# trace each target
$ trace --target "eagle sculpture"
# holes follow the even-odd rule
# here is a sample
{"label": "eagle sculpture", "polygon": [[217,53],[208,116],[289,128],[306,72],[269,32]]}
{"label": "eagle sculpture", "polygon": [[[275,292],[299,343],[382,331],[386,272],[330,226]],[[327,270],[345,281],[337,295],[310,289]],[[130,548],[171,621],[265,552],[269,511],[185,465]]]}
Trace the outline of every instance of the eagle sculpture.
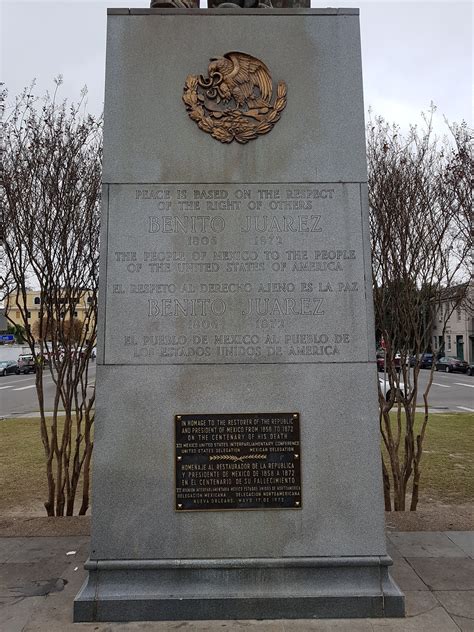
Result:
{"label": "eagle sculpture", "polygon": [[209,99],[216,99],[218,104],[221,100],[225,105],[233,98],[238,108],[246,105],[250,108],[269,108],[272,95],[272,80],[267,66],[261,61],[250,55],[239,52],[230,52],[221,57],[211,58],[208,68],[208,78],[200,77],[199,84],[208,91],[206,93]]}
{"label": "eagle sculpture", "polygon": [[182,98],[191,119],[196,122],[199,128],[221,142],[230,143],[235,140],[239,143],[243,144],[271,131],[280,118],[287,103],[287,87],[285,81],[278,81],[273,96],[273,82],[268,68],[262,61],[251,55],[233,50],[220,57],[211,58],[208,67],[208,75],[188,75],[185,82]]}

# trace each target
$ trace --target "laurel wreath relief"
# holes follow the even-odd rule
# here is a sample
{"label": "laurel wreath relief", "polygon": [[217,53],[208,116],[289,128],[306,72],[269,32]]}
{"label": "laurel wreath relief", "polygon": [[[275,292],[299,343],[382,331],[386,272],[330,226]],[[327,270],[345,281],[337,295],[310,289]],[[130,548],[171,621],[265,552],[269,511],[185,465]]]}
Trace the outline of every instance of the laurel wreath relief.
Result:
{"label": "laurel wreath relief", "polygon": [[249,460],[266,460],[267,456],[266,454],[250,454],[248,455],[243,455],[239,456],[233,455],[213,455],[209,456],[209,461],[219,460],[228,461],[233,461],[233,462]]}
{"label": "laurel wreath relief", "polygon": [[[193,75],[187,77],[182,98],[191,119],[195,121],[200,129],[210,134],[214,138],[223,143],[229,143],[235,140],[239,143],[244,144],[272,130],[286,105],[287,85],[282,81],[278,82],[274,102],[271,103],[272,89],[270,76],[265,65],[255,58],[243,53],[228,53],[209,65],[209,78]],[[222,60],[221,66],[216,65],[218,60]]]}

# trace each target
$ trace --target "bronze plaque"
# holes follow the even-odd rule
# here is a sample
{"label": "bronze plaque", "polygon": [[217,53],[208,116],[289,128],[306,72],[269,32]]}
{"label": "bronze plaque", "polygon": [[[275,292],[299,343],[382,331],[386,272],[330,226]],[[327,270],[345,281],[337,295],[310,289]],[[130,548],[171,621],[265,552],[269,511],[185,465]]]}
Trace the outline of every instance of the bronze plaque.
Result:
{"label": "bronze plaque", "polygon": [[280,509],[301,508],[301,483],[299,413],[237,413],[233,414],[184,414],[175,416],[176,441],[176,510],[215,510]]}

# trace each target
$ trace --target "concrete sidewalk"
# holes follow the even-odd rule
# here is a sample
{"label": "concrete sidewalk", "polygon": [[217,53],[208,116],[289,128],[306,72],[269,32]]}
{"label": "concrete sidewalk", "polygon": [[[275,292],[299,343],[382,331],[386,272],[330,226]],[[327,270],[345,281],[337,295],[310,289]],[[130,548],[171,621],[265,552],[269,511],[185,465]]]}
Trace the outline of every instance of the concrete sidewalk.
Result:
{"label": "concrete sidewalk", "polygon": [[474,532],[450,531],[446,532],[401,532],[388,534],[389,553],[395,562],[391,573],[406,596],[407,617],[403,619],[312,620],[167,622],[72,624],[72,602],[85,578],[83,564],[89,553],[89,536],[50,537],[0,537],[0,631],[5,632],[104,632],[141,630],[162,632],[174,630],[223,632],[227,631],[286,632],[326,631],[343,632],[474,632]]}

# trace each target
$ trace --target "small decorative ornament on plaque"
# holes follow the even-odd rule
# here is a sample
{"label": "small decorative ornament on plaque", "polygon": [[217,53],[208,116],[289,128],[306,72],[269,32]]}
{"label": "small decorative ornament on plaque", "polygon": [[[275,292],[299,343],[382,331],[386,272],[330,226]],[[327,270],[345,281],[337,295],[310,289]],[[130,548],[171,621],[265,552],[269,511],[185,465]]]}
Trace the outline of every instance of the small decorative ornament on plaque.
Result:
{"label": "small decorative ornament on plaque", "polygon": [[243,52],[227,52],[224,56],[210,59],[207,77],[192,75],[188,76],[185,83],[183,100],[190,117],[204,131],[222,143],[229,143],[234,140],[243,144],[271,131],[286,105],[287,85],[282,81],[278,82],[275,96],[273,96],[273,82],[267,66],[257,58]]}

